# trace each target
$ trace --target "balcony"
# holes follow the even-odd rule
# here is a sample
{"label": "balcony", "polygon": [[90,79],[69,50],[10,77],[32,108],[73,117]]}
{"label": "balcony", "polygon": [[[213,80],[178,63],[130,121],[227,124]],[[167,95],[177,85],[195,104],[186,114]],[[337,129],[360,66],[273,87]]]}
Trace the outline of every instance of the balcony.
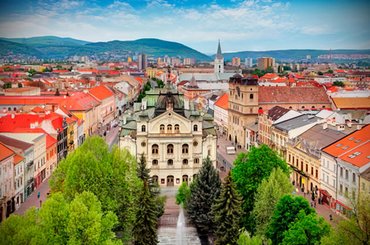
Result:
{"label": "balcony", "polygon": [[27,185],[29,185],[33,183],[34,182],[34,178],[32,177],[27,181]]}

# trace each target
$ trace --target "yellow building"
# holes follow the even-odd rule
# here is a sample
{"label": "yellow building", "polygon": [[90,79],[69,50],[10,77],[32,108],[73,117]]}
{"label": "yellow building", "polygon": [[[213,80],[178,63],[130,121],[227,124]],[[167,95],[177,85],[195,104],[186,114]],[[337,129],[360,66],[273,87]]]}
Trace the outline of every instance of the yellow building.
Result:
{"label": "yellow building", "polygon": [[258,83],[257,79],[249,77],[248,78],[244,78],[238,74],[237,74],[230,78],[229,85],[229,99],[228,122],[228,139],[238,146],[245,148],[246,138],[246,134],[245,129],[246,125],[257,122],[258,108]]}
{"label": "yellow building", "polygon": [[321,168],[321,149],[345,136],[345,134],[334,129],[330,128],[323,124],[324,125],[317,125],[307,130],[298,137],[291,139],[287,142],[287,149],[286,160],[293,170],[291,178],[295,185],[305,192],[310,192],[314,191],[316,195],[319,195],[319,190],[323,181],[327,181],[326,179],[322,179]]}

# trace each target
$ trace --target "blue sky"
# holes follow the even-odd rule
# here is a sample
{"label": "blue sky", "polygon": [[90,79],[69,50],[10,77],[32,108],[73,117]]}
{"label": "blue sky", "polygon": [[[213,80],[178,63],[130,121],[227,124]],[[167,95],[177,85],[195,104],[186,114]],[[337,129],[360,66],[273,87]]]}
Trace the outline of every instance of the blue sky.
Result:
{"label": "blue sky", "polygon": [[0,0],[0,37],[26,37],[50,35],[80,39],[90,41],[131,40],[148,37],[180,42],[205,53],[216,53],[217,42],[220,38],[223,51],[265,50],[288,49],[336,49],[341,48],[370,49],[370,1],[362,0],[217,0],[210,1],[200,0],[147,0],[142,1],[128,0],[124,1],[72,0],[53,1],[49,0]]}

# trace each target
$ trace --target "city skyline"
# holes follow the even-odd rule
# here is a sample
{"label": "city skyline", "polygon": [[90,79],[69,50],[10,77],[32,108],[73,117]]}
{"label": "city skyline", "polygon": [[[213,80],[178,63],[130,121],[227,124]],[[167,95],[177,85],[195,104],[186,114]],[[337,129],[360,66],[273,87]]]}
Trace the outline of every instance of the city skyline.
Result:
{"label": "city skyline", "polygon": [[215,53],[215,44],[220,38],[224,52],[288,49],[370,49],[370,32],[366,25],[370,22],[368,12],[370,5],[367,1],[282,1],[263,0],[249,1],[232,0],[226,1],[195,1],[191,0],[173,1],[156,0],[148,1],[71,1],[65,0],[55,3],[51,1],[36,1],[28,0],[20,2],[6,0],[1,3],[0,32],[0,37],[28,37],[53,35],[63,37],[69,37],[89,41],[133,40],[143,38],[156,38],[179,42],[207,54]]}

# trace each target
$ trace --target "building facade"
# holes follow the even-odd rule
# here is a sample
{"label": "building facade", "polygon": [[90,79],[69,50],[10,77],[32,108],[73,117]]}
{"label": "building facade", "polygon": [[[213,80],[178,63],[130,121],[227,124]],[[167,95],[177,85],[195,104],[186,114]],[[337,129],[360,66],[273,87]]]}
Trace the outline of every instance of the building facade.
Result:
{"label": "building facade", "polygon": [[258,108],[258,83],[257,79],[249,77],[245,78],[237,74],[230,78],[229,85],[229,94],[228,125],[228,139],[234,143],[235,145],[240,147],[245,148],[246,143],[245,141],[246,137],[246,133],[245,129],[246,125],[257,122]]}
{"label": "building facade", "polygon": [[209,114],[203,115],[185,105],[181,94],[172,88],[167,84],[167,88],[161,90],[157,90],[157,97],[152,90],[150,97],[145,103],[140,106],[141,109],[130,116],[125,117],[121,132],[120,141],[120,147],[128,150],[139,159],[143,154],[151,171],[152,178],[162,186],[177,186],[184,182],[188,183],[192,181],[202,165],[203,159],[209,157],[214,165],[216,164],[216,141],[217,139],[212,117]]}

